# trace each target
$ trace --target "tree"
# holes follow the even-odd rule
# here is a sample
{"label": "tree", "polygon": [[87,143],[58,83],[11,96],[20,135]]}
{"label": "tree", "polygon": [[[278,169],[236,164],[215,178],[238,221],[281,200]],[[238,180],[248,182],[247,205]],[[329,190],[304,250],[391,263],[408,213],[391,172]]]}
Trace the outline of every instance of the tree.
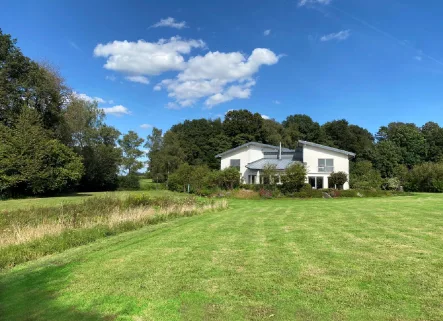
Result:
{"label": "tree", "polygon": [[290,138],[290,143],[288,146],[295,148],[299,140],[303,140],[316,143],[322,144],[326,143],[326,138],[322,129],[319,123],[313,121],[312,118],[306,115],[298,114],[288,116],[282,123],[286,133]]}
{"label": "tree", "polygon": [[236,147],[247,142],[253,141],[262,142],[263,135],[261,131],[263,124],[263,120],[262,116],[258,113],[254,114],[247,110],[235,110],[233,111],[229,111],[226,115],[223,124],[223,128],[225,135],[231,138],[232,142],[232,147]]}
{"label": "tree", "polygon": [[96,102],[89,102],[72,97],[64,112],[64,125],[65,141],[77,154],[82,156],[85,171],[80,183],[79,189],[88,191],[105,190],[115,190],[118,186],[118,175],[121,158],[121,149],[117,147],[117,140],[120,134],[115,128],[108,126],[104,123],[105,116],[102,110],[98,107]]}
{"label": "tree", "polygon": [[274,164],[266,164],[263,168],[262,172],[263,180],[263,184],[268,185],[274,184],[275,182],[276,177],[277,173],[277,166]]}
{"label": "tree", "polygon": [[360,161],[355,163],[351,163],[350,180],[350,184],[351,188],[356,189],[379,189],[383,182],[380,172],[373,168],[371,161]]}
{"label": "tree", "polygon": [[77,184],[82,176],[83,170],[81,159],[70,149],[59,141],[52,138],[50,132],[43,128],[41,120],[36,110],[25,107],[17,118],[14,125],[10,127],[4,124],[0,124],[0,160],[0,194],[10,196],[43,194],[63,191],[73,187]]}
{"label": "tree", "polygon": [[143,167],[143,163],[138,159],[144,154],[140,149],[144,141],[143,139],[139,137],[137,133],[131,130],[120,139],[118,141],[123,153],[122,162],[122,166],[129,176],[138,173],[136,172]]}
{"label": "tree", "polygon": [[61,76],[49,65],[39,64],[24,56],[17,46],[17,41],[7,34],[4,34],[0,28],[0,122],[7,126],[13,126],[21,113],[23,105],[34,109],[41,120],[43,128],[51,130],[58,135],[62,120],[62,110],[70,91],[65,84]]}
{"label": "tree", "polygon": [[331,173],[328,180],[330,184],[335,186],[337,188],[342,189],[344,184],[348,181],[348,175],[344,172],[338,172],[334,173],[335,172]]}
{"label": "tree", "polygon": [[426,151],[427,149],[426,161],[433,162],[439,162],[443,160],[443,129],[437,123],[433,122],[427,122],[423,127],[422,125],[421,131],[426,141]]}
{"label": "tree", "polygon": [[376,135],[377,139],[379,142],[388,140],[395,144],[400,150],[401,159],[399,163],[407,165],[410,168],[417,164],[421,163],[425,159],[426,153],[426,141],[424,135],[416,125],[411,123],[405,123],[397,122],[395,123],[391,123],[386,126],[381,127],[379,131]]}
{"label": "tree", "polygon": [[375,168],[379,170],[382,176],[386,178],[390,178],[395,176],[395,170],[402,160],[401,150],[394,142],[387,140],[383,140],[376,145],[373,159]]}
{"label": "tree", "polygon": [[283,184],[282,188],[285,193],[290,193],[299,191],[303,187],[305,183],[307,172],[306,167],[298,163],[294,163],[286,168],[284,174],[281,178]]}

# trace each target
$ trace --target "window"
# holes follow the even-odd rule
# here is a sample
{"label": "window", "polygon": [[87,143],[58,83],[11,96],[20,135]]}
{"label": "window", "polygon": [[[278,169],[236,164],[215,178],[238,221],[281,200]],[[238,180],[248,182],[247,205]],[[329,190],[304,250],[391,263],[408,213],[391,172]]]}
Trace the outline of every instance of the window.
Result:
{"label": "window", "polygon": [[309,183],[313,189],[323,189],[324,187],[324,178],[320,176],[320,177],[309,176],[308,179]]}
{"label": "window", "polygon": [[232,167],[237,168],[240,172],[240,159],[231,159],[230,162],[230,167]]}
{"label": "window", "polygon": [[334,160],[332,159],[318,159],[318,171],[321,172],[327,172],[329,173],[334,171]]}
{"label": "window", "polygon": [[256,175],[249,175],[248,178],[249,178],[249,182],[247,183],[252,184],[256,184]]}

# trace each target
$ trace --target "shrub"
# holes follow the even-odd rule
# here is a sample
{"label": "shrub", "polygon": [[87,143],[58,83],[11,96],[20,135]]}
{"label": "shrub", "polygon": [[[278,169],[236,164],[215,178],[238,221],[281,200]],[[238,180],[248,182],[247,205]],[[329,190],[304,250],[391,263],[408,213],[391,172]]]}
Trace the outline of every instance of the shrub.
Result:
{"label": "shrub", "polygon": [[343,185],[348,181],[348,175],[344,172],[338,172],[334,173],[334,172],[330,174],[329,180],[329,184],[330,184],[338,188],[339,189],[343,189]]}
{"label": "shrub", "polygon": [[380,189],[383,182],[383,180],[379,171],[373,168],[372,163],[368,161],[361,161],[356,163],[351,166],[350,181],[350,185],[352,189],[360,189],[365,190],[376,189]]}
{"label": "shrub", "polygon": [[295,163],[286,168],[285,173],[281,178],[283,184],[282,187],[282,191],[286,194],[297,192],[304,186],[307,173],[305,166]]}
{"label": "shrub", "polygon": [[138,176],[133,174],[130,174],[126,176],[120,176],[118,181],[119,189],[122,190],[139,190],[140,188],[140,180]]}
{"label": "shrub", "polygon": [[383,184],[383,186],[382,186],[384,190],[398,190],[400,187],[401,186],[400,179],[396,177],[391,177],[393,178],[387,178]]}
{"label": "shrub", "polygon": [[261,198],[264,198],[269,199],[273,197],[273,195],[272,191],[264,189],[260,189],[259,194]]}
{"label": "shrub", "polygon": [[439,193],[443,192],[443,163],[425,163],[416,166],[406,175],[405,190],[409,191],[418,192],[434,192]]}

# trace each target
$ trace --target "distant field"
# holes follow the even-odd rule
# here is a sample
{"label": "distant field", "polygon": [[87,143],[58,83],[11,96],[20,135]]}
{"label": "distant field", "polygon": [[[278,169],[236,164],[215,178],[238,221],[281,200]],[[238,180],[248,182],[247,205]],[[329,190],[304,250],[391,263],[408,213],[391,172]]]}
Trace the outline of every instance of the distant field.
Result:
{"label": "distant field", "polygon": [[39,207],[48,207],[71,203],[80,202],[86,198],[94,196],[103,196],[111,193],[111,194],[123,197],[129,194],[147,194],[155,196],[166,195],[172,194],[173,193],[165,190],[154,190],[146,191],[140,190],[142,191],[127,191],[105,192],[77,193],[65,196],[49,197],[33,198],[15,199],[3,201],[0,201],[0,213],[4,210],[13,210],[22,208]]}
{"label": "distant field", "polygon": [[228,210],[176,220],[119,235],[20,266],[0,274],[0,320],[374,320],[443,320],[443,195],[425,195],[385,198],[316,200],[231,200]]}

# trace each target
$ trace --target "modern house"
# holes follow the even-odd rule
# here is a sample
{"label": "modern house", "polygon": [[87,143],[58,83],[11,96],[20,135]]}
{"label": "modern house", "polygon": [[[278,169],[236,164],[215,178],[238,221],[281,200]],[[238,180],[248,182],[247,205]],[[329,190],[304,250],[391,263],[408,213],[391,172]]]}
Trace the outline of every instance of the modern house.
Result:
{"label": "modern house", "polygon": [[[216,157],[221,158],[221,169],[232,167],[238,168],[241,175],[242,182],[248,184],[257,184],[261,183],[263,178],[262,171],[267,164],[274,164],[278,172],[283,173],[286,168],[292,164],[297,163],[303,164],[307,169],[308,174],[306,180],[312,187],[318,189],[332,187],[334,186],[329,186],[328,178],[332,172],[344,172],[349,175],[349,158],[355,157],[354,153],[314,143],[303,141],[298,141],[298,147],[294,150],[289,149],[271,145],[254,142],[250,142],[229,150],[218,155]],[[349,189],[348,181],[342,188]]]}

